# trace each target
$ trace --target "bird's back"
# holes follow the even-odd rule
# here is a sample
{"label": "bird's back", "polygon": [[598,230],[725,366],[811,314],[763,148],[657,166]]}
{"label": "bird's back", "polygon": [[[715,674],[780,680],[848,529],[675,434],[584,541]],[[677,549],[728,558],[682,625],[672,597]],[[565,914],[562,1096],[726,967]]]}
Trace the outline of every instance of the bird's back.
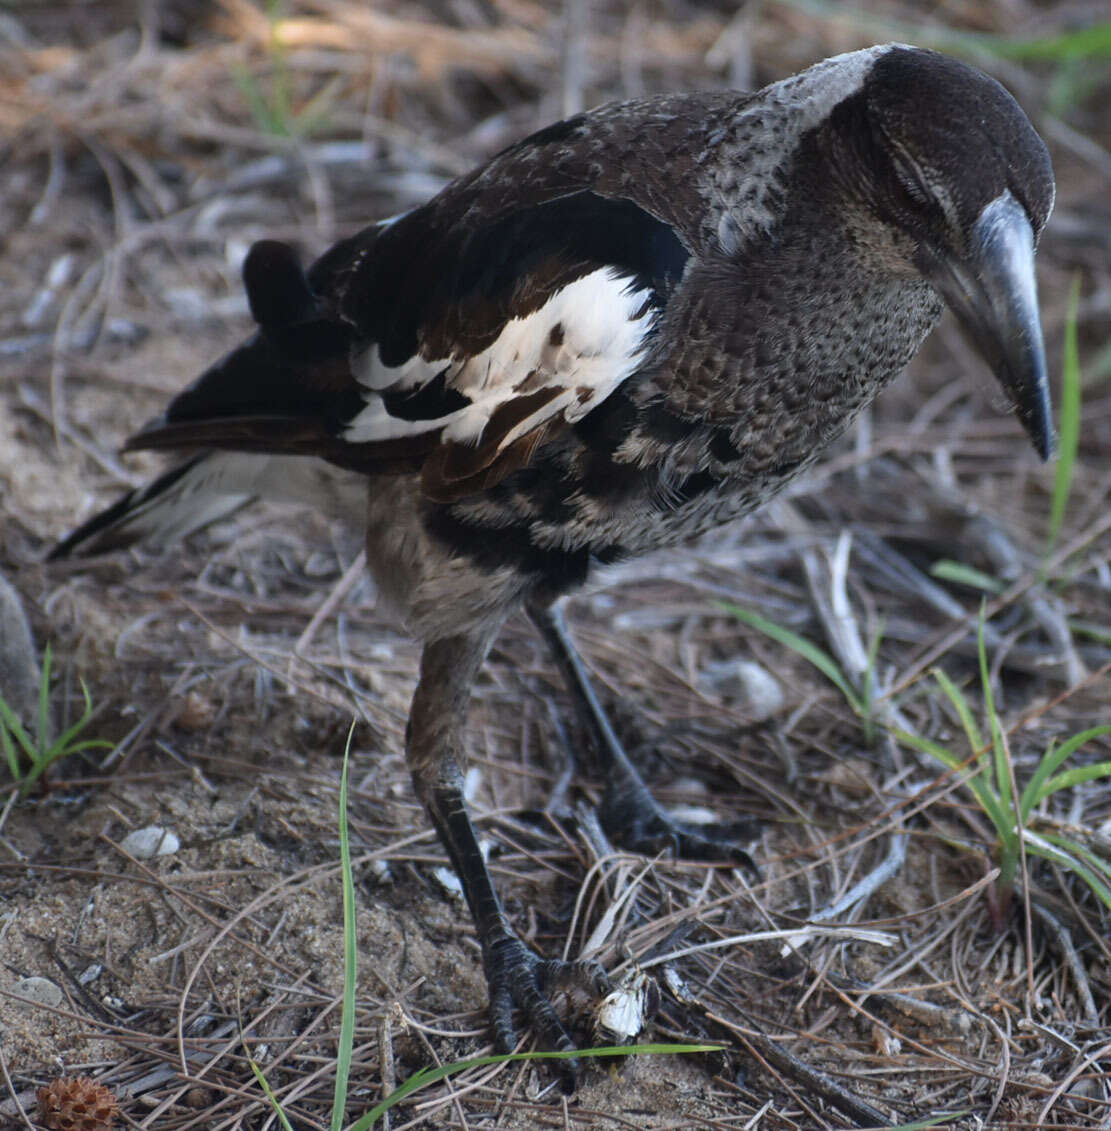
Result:
{"label": "bird's back", "polygon": [[[410,524],[442,554],[567,586],[583,578],[592,559],[605,561],[682,539],[753,508],[803,470],[908,361],[940,315],[941,296],[915,263],[919,247],[946,236],[943,192],[966,187],[955,180],[904,215],[903,158],[925,139],[926,157],[945,173],[980,143],[947,109],[948,148],[902,110],[904,86],[950,98],[956,88],[1017,138],[1002,164],[1005,185],[1035,201],[1029,222],[1041,227],[1046,209],[1041,143],[1002,87],[967,67],[927,52],[887,45],[831,59],[751,96],[719,92],[672,95],[606,106],[549,127],[513,145],[418,209],[341,241],[304,273],[287,245],[267,241],[254,246],[243,271],[258,332],[179,396],[130,446],[313,457],[362,475],[410,477],[402,518],[395,492],[372,489],[371,527]],[[968,172],[974,199],[995,188],[988,164]],[[885,136],[892,104],[902,139]],[[1029,186],[1014,179],[1023,161],[1031,169]]]}

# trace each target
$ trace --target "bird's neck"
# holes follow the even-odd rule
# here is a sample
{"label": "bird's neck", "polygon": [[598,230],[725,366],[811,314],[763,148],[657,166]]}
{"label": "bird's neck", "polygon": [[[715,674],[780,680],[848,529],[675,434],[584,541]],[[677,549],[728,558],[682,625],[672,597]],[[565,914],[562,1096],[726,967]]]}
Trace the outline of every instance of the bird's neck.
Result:
{"label": "bird's neck", "polygon": [[719,471],[729,479],[796,473],[852,422],[858,412],[904,368],[941,315],[941,301],[924,280],[871,265],[848,229],[832,232],[826,219],[815,215],[783,231],[747,256],[706,261],[696,269],[704,274],[687,293],[695,297],[683,314],[697,329],[678,345],[670,369],[673,376],[662,393],[670,411],[689,420],[698,419],[729,440],[738,457],[723,462]]}

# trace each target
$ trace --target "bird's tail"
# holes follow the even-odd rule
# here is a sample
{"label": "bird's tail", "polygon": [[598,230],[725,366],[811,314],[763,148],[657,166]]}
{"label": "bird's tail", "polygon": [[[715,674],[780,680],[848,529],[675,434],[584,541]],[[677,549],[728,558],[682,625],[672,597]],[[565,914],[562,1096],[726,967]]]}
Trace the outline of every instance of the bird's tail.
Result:
{"label": "bird's tail", "polygon": [[352,466],[351,448],[339,434],[339,423],[350,410],[363,404],[349,369],[350,327],[319,298],[313,284],[344,261],[346,245],[339,245],[305,274],[291,247],[271,240],[254,244],[244,265],[244,280],[258,332],[211,367],[172,401],[166,412],[129,440],[124,448],[200,452],[146,486],[132,491],[64,539],[51,553],[50,558],[103,553],[147,540],[165,542],[179,538],[231,513],[257,497],[308,504],[327,514],[362,512],[366,489],[349,473],[321,462]]}
{"label": "bird's tail", "polygon": [[248,453],[211,451],[197,455],[143,487],[132,491],[73,531],[49,553],[49,561],[72,556],[91,556],[147,542],[160,546],[183,537],[229,515],[256,499],[308,505],[325,516],[358,520],[366,504],[365,481],[316,459]]}

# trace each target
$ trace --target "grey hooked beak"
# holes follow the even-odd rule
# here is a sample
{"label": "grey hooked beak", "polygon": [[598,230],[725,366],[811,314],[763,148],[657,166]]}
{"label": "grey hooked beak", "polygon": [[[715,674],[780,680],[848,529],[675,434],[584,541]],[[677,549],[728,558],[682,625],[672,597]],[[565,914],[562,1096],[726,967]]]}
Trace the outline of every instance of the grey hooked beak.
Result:
{"label": "grey hooked beak", "polygon": [[1043,340],[1037,300],[1033,232],[1025,211],[1008,190],[985,207],[973,228],[971,252],[966,260],[940,255],[923,247],[919,263],[926,277],[937,287],[976,349],[990,365],[1015,408],[1040,457],[1047,460],[1054,450],[1055,440]]}

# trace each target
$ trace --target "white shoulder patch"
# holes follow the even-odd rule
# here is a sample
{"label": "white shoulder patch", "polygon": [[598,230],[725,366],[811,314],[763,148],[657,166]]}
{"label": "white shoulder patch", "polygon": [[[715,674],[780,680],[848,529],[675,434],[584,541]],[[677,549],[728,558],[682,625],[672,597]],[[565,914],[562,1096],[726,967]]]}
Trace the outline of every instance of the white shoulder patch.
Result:
{"label": "white shoulder patch", "polygon": [[[521,420],[498,441],[501,449],[558,414],[571,423],[593,409],[633,372],[644,358],[646,339],[658,311],[645,307],[653,292],[633,287],[628,277],[613,268],[602,268],[578,279],[556,292],[542,307],[527,316],[510,320],[492,344],[477,355],[428,358],[418,354],[396,368],[383,364],[377,344],[351,358],[352,372],[363,387],[366,407],[351,420],[342,435],[348,443],[368,443],[442,431],[442,440],[479,445],[492,414],[504,403],[548,390],[550,397],[537,399],[541,406]],[[413,421],[391,414],[380,392],[415,392],[441,374],[446,374],[446,388],[464,396],[469,404],[437,418]]]}

